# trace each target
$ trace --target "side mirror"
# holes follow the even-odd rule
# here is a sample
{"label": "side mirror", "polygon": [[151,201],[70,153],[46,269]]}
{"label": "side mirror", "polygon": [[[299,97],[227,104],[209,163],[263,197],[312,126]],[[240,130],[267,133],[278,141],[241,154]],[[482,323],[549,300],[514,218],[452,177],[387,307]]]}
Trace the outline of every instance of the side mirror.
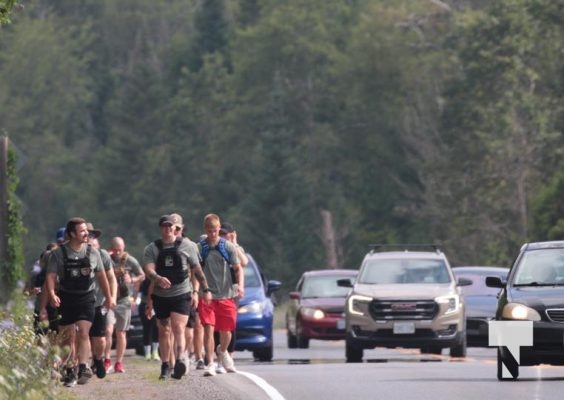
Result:
{"label": "side mirror", "polygon": [[342,279],[338,279],[337,282],[337,286],[342,287],[352,288],[353,286],[352,280],[348,278],[344,278]]}
{"label": "side mirror", "polygon": [[469,286],[473,284],[473,282],[472,280],[467,278],[462,277],[457,280],[457,286]]}
{"label": "side mirror", "polygon": [[496,288],[504,288],[505,286],[505,282],[502,281],[500,277],[494,276],[487,276],[485,280],[486,286]]}
{"label": "side mirror", "polygon": [[267,289],[267,296],[269,296],[274,292],[280,289],[282,285],[280,281],[273,280],[269,280],[268,282]]}
{"label": "side mirror", "polygon": [[289,298],[293,300],[298,300],[302,297],[301,296],[300,292],[294,291],[289,293]]}

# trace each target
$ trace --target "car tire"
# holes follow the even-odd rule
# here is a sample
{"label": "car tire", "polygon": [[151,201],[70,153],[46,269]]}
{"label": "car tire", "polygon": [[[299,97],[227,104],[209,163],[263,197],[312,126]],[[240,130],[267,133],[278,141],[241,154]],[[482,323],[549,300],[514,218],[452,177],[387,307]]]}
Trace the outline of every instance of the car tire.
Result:
{"label": "car tire", "polygon": [[297,338],[295,335],[291,334],[289,330],[287,330],[287,345],[289,349],[293,349],[297,348]]}
{"label": "car tire", "polygon": [[363,354],[363,349],[356,346],[351,341],[347,339],[346,342],[346,362],[349,363],[358,363],[362,362]]}
{"label": "car tire", "polygon": [[297,342],[298,348],[302,349],[306,349],[310,347],[309,346],[310,339],[305,337],[299,336],[297,338]]}
{"label": "car tire", "polygon": [[422,354],[426,354],[441,355],[442,353],[442,348],[443,347],[430,345],[431,346],[427,346],[420,348],[420,353]]}
{"label": "car tire", "polygon": [[450,348],[450,357],[463,358],[465,358],[467,354],[467,344],[466,335],[464,334],[460,344]]}
{"label": "car tire", "polygon": [[261,349],[255,350],[253,352],[253,357],[259,361],[264,362],[272,361],[273,357],[273,346],[271,342],[270,346]]}
{"label": "car tire", "polygon": [[[497,351],[497,377],[499,381],[517,380],[519,373],[519,366],[516,361],[512,358],[505,358],[502,353],[501,349],[498,346]],[[512,376],[508,378],[503,376],[503,372],[504,366],[508,369]]]}

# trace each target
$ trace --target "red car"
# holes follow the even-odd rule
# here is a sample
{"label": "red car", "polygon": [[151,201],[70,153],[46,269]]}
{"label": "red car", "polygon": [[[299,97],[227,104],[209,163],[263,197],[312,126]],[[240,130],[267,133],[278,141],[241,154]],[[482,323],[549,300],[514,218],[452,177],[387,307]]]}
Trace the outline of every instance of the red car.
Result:
{"label": "red car", "polygon": [[310,339],[327,340],[345,340],[345,322],[344,315],[345,299],[350,288],[337,286],[338,279],[348,279],[355,280],[358,271],[346,269],[325,269],[304,272],[298,282],[295,291],[289,293],[290,301],[286,314],[287,342],[288,348],[308,348]]}

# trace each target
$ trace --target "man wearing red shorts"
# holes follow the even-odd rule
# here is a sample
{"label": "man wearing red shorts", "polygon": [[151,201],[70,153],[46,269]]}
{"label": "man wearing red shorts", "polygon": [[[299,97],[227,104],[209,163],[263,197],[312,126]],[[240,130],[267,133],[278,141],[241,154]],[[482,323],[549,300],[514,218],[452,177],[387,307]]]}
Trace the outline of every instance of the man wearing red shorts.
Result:
{"label": "man wearing red shorts", "polygon": [[[207,214],[204,219],[203,227],[207,237],[197,244],[203,261],[202,266],[209,288],[212,294],[212,299],[210,303],[200,302],[198,309],[200,320],[204,328],[204,345],[206,361],[204,376],[214,376],[216,373],[214,361],[214,347],[220,361],[227,372],[236,372],[233,360],[227,351],[231,338],[232,332],[236,328],[237,308],[235,298],[244,296],[244,274],[241,266],[236,248],[234,244],[220,237],[219,233],[221,225],[220,218],[214,214]],[[214,341],[214,330],[218,331],[220,340],[216,348]]]}

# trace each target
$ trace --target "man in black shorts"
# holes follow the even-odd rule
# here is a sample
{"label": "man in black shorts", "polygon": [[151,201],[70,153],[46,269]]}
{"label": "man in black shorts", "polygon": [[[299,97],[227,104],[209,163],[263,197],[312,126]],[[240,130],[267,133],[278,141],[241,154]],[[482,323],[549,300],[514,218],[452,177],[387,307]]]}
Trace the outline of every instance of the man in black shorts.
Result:
{"label": "man in black shorts", "polygon": [[[92,367],[98,378],[104,378],[107,372],[104,363],[104,352],[106,344],[107,313],[108,309],[104,307],[104,302],[105,298],[100,286],[96,284],[95,295],[96,299],[95,306],[95,314],[93,322],[89,332],[91,343],[91,348],[93,365]],[[95,229],[91,223],[87,224],[89,232],[89,244],[100,251],[100,254],[112,295],[113,302],[116,302],[117,285],[117,281],[114,273],[112,260],[109,254],[105,249],[101,249],[98,239],[102,233],[100,229]]]}
{"label": "man in black shorts", "polygon": [[[196,292],[201,284],[205,294],[204,301],[211,302],[211,297],[206,279],[200,265],[197,247],[194,242],[182,237],[177,237],[175,227],[178,219],[171,215],[163,215],[159,220],[161,238],[154,241],[145,247],[143,262],[146,276],[152,280],[154,286],[152,295],[147,304],[147,314],[154,308],[159,334],[159,346],[161,354],[161,374],[159,379],[166,380],[171,376],[175,379],[180,379],[186,371],[185,336],[185,330],[191,308],[197,306],[198,298]],[[174,352],[175,360],[174,371],[171,375],[170,360],[171,333],[174,337]]]}
{"label": "man in black shorts", "polygon": [[[61,316],[59,330],[59,336],[63,347],[68,346],[69,352],[66,362],[67,368],[65,380],[65,386],[71,387],[78,383],[86,383],[93,372],[86,366],[90,356],[90,347],[89,332],[95,313],[95,279],[97,279],[105,297],[104,306],[109,309],[115,307],[115,303],[112,298],[99,251],[88,244],[89,234],[86,221],[78,216],[69,220],[65,229],[68,241],[50,253],[47,267],[46,286],[48,295],[52,306],[58,308]],[[75,355],[78,360],[78,376],[74,365]],[[57,280],[59,281],[58,292],[55,292]]]}

